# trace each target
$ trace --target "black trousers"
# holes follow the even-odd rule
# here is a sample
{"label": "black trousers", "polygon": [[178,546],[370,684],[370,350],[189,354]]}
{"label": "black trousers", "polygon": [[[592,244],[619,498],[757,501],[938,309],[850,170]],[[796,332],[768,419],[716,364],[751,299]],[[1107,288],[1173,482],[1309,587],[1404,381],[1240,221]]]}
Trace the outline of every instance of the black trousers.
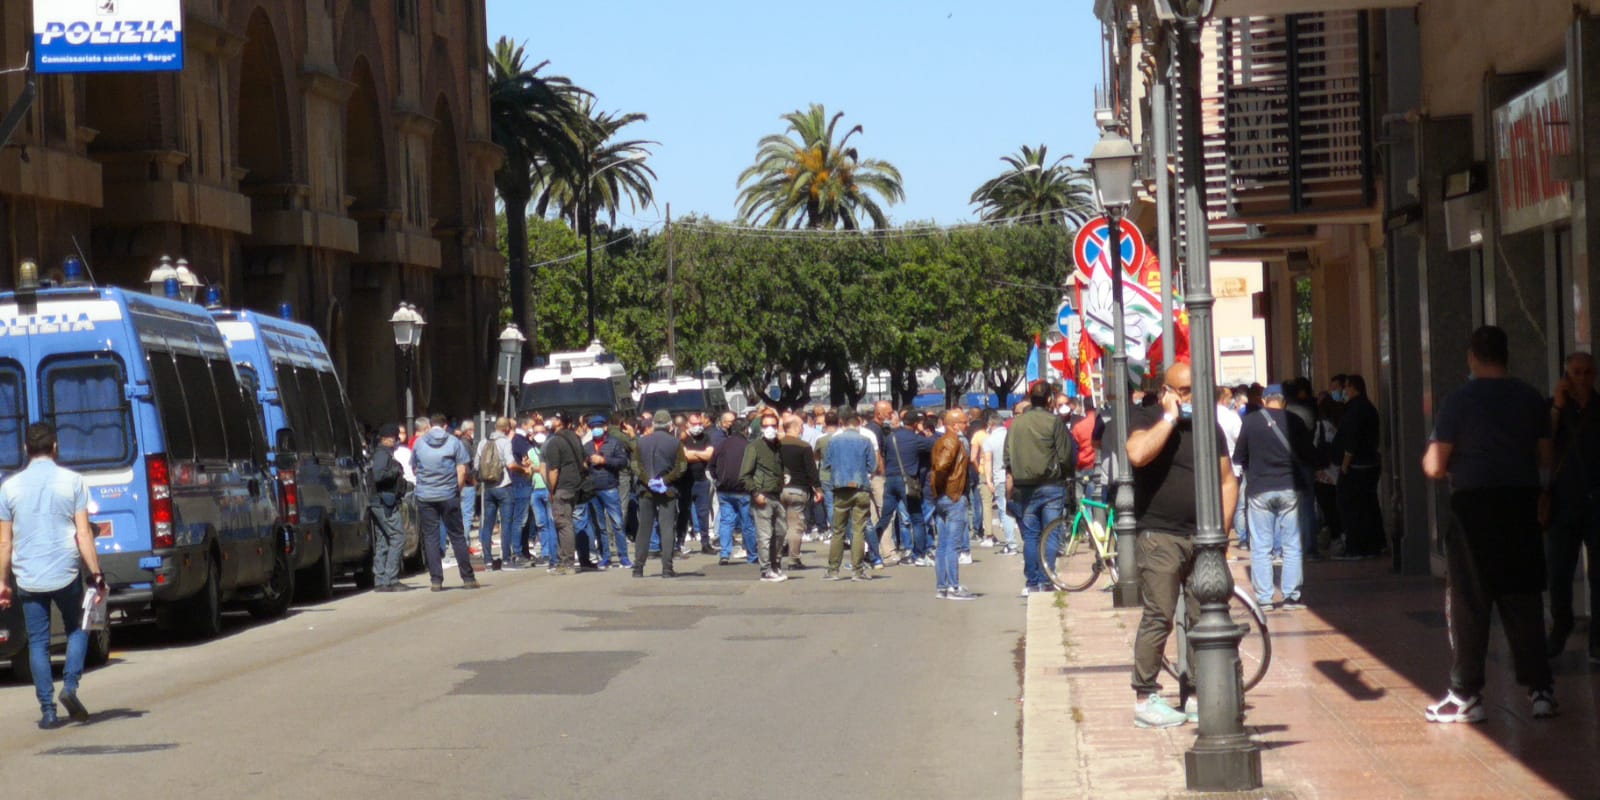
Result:
{"label": "black trousers", "polygon": [[1340,476],[1337,490],[1339,513],[1345,534],[1345,553],[1352,555],[1379,555],[1387,542],[1378,495],[1378,490],[1381,467],[1374,466],[1369,468],[1352,467],[1348,472]]}
{"label": "black trousers", "polygon": [[1600,619],[1600,505],[1584,503],[1565,509],[1556,522],[1545,534],[1545,548],[1549,581],[1549,601],[1551,618],[1557,628],[1570,630],[1574,622],[1574,603],[1573,580],[1579,564],[1580,551],[1587,548],[1590,617],[1589,652],[1600,656],[1600,629],[1594,622]]}
{"label": "black trousers", "polygon": [[417,504],[420,530],[422,534],[424,556],[432,584],[442,583],[443,579],[441,548],[439,535],[441,520],[456,559],[459,573],[463,581],[473,580],[474,573],[471,563],[470,549],[465,538],[463,515],[460,496],[437,501],[418,500]]}
{"label": "black trousers", "polygon": [[672,574],[675,549],[668,533],[675,530],[678,511],[678,497],[645,491],[639,495],[638,510],[639,533],[635,539],[634,572],[642,573],[649,557],[651,536],[647,533],[659,521],[659,528],[663,533],[660,551],[663,575]]}
{"label": "black trousers", "polygon": [[1545,649],[1542,588],[1544,580],[1542,545],[1537,517],[1537,488],[1496,488],[1454,492],[1450,502],[1458,524],[1444,534],[1447,575],[1446,612],[1453,655],[1451,690],[1461,697],[1477,696],[1483,688],[1492,612],[1498,611],[1510,651],[1517,683],[1530,689],[1552,689],[1553,679]]}

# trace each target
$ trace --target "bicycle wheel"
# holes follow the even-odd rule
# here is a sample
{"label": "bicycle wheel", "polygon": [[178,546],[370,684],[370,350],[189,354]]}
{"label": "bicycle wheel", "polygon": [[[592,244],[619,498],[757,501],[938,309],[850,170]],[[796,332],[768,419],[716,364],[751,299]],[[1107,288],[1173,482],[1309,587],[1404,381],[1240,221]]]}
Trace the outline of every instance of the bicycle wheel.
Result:
{"label": "bicycle wheel", "polygon": [[[1238,647],[1242,690],[1247,692],[1257,686],[1264,677],[1270,664],[1272,654],[1270,636],[1265,615],[1255,603],[1248,589],[1236,583],[1229,607],[1230,619],[1234,624],[1246,628]],[[1179,653],[1185,638],[1181,629],[1176,628],[1168,640],[1162,663],[1163,670],[1175,680],[1179,680]]]}
{"label": "bicycle wheel", "polygon": [[1061,590],[1074,592],[1086,589],[1094,583],[1099,576],[1101,570],[1095,545],[1090,539],[1089,529],[1076,523],[1083,517],[1073,516],[1074,525],[1070,530],[1065,529],[1069,518],[1062,516],[1046,528],[1041,538],[1041,548],[1047,552],[1047,543],[1066,532],[1064,543],[1053,558],[1042,558],[1042,564],[1047,576],[1055,587]]}
{"label": "bicycle wheel", "polygon": [[1239,657],[1243,690],[1247,692],[1255,687],[1264,677],[1270,664],[1272,652],[1271,643],[1266,617],[1245,587],[1235,583],[1232,601],[1229,605],[1230,617],[1235,624],[1245,626],[1246,631],[1239,645]]}
{"label": "bicycle wheel", "polygon": [[1108,533],[1100,522],[1091,517],[1086,517],[1091,532],[1097,541],[1105,542],[1107,546],[1100,554],[1100,560],[1113,586],[1120,581],[1120,574],[1117,566],[1116,545],[1116,537]]}

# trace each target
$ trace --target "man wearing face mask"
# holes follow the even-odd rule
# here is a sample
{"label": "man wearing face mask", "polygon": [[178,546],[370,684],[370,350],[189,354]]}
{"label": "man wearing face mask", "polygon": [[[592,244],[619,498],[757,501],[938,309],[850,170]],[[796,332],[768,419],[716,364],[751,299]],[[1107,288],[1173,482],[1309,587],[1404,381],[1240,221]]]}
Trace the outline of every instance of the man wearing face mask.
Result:
{"label": "man wearing face mask", "polygon": [[[1198,469],[1219,468],[1223,519],[1231,515],[1237,500],[1237,487],[1222,430],[1214,425],[1211,432],[1195,432],[1192,427],[1192,377],[1189,365],[1180,361],[1167,370],[1156,407],[1135,408],[1130,416],[1126,454],[1133,471],[1135,514],[1140,529],[1137,541],[1138,576],[1144,611],[1136,637],[1131,685],[1136,694],[1134,726],[1141,728],[1169,728],[1196,719],[1189,715],[1197,710],[1187,676],[1180,680],[1180,704],[1175,708],[1162,697],[1158,679],[1167,638],[1171,633],[1179,590],[1185,591],[1188,622],[1192,626],[1199,619],[1199,605],[1187,588],[1195,557],[1193,538],[1197,529],[1195,476]],[[1197,464],[1194,459],[1194,443],[1196,435],[1213,435],[1220,458],[1216,465]]]}
{"label": "man wearing face mask", "polygon": [[757,531],[757,558],[763,582],[780,582],[788,579],[781,569],[781,555],[786,536],[785,516],[781,503],[784,471],[781,455],[778,414],[769,411],[762,414],[760,421],[761,439],[750,443],[746,450],[740,472],[741,483],[751,492],[752,515],[755,519]]}
{"label": "man wearing face mask", "polygon": [[624,528],[619,476],[626,466],[630,456],[628,448],[609,434],[606,418],[596,415],[589,420],[591,436],[584,448],[595,493],[588,505],[588,515],[593,531],[598,538],[600,566],[604,570],[615,564],[622,567],[632,567],[627,557],[627,541]]}
{"label": "man wearing face mask", "polygon": [[[705,415],[697,412],[689,415],[687,431],[682,440],[688,466],[683,479],[684,492],[680,495],[678,512],[679,516],[678,525],[680,529],[687,529],[691,523],[701,539],[700,550],[702,554],[712,554],[717,552],[712,543],[712,534],[710,528],[711,506],[711,485],[707,471],[714,454],[714,448],[705,424]],[[684,547],[692,549],[692,542],[686,542]]]}

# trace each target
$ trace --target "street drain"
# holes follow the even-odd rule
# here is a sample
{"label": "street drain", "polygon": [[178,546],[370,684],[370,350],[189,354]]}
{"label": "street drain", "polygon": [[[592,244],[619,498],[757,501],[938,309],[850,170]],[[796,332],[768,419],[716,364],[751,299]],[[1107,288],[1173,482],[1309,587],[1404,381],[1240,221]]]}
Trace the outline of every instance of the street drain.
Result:
{"label": "street drain", "polygon": [[478,696],[533,695],[592,695],[603,691],[611,680],[643,659],[645,653],[638,651],[581,651],[565,652],[527,653],[504,660],[465,663],[457,665],[458,669],[476,673],[452,689],[451,695]]}
{"label": "street drain", "polygon": [[48,749],[41,752],[37,755],[79,756],[139,754],[176,749],[179,745],[175,743],[153,743],[147,744],[112,745],[78,746],[67,746]]}

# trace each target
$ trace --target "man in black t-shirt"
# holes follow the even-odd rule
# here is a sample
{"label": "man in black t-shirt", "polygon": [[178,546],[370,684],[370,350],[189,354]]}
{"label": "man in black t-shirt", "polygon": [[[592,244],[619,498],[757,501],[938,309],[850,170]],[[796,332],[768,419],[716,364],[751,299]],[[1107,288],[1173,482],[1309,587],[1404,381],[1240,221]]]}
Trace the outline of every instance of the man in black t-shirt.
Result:
{"label": "man in black t-shirt", "polygon": [[570,574],[572,570],[576,540],[573,516],[577,492],[582,480],[582,443],[570,429],[571,417],[564,410],[549,417],[547,422],[554,433],[547,439],[541,454],[545,481],[551,495],[551,509],[558,540],[558,561],[549,568],[553,574]]}
{"label": "man in black t-shirt", "polygon": [[1484,325],[1472,334],[1467,360],[1473,380],[1444,398],[1423,462],[1423,472],[1433,480],[1449,479],[1451,507],[1457,522],[1443,533],[1448,586],[1446,609],[1453,658],[1448,695],[1428,708],[1424,717],[1432,723],[1481,722],[1487,714],[1481,701],[1492,611],[1498,608],[1518,683],[1528,688],[1534,718],[1546,718],[1556,715],[1552,673],[1546,655],[1542,591],[1545,585],[1545,566],[1540,527],[1548,515],[1553,452],[1549,414],[1543,397],[1529,385],[1508,375],[1508,339],[1502,328]]}
{"label": "man in black t-shirt", "polygon": [[[1162,699],[1158,680],[1166,641],[1171,632],[1180,588],[1185,590],[1195,557],[1193,538],[1197,528],[1195,472],[1206,465],[1195,465],[1190,365],[1178,362],[1167,371],[1157,405],[1132,409],[1127,455],[1133,470],[1136,518],[1140,529],[1138,540],[1138,573],[1144,608],[1135,643],[1132,687],[1136,693],[1135,726],[1142,728],[1178,726],[1189,720],[1188,709],[1175,708]],[[1212,467],[1220,471],[1223,519],[1231,518],[1237,498],[1237,487],[1222,430],[1218,425],[1212,432],[1221,461]],[[1199,617],[1199,604],[1190,594],[1186,603],[1188,622],[1193,625]],[[1192,701],[1192,686],[1180,685],[1180,697]]]}

